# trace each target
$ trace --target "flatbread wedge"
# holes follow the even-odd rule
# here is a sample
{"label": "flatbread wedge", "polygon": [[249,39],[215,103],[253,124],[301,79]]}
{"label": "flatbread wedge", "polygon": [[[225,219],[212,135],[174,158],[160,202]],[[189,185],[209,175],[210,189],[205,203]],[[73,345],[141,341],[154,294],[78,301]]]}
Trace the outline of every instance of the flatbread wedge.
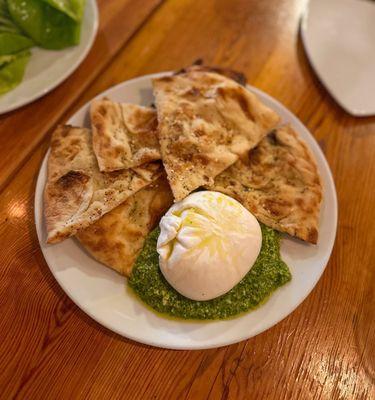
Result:
{"label": "flatbread wedge", "polygon": [[239,157],[257,145],[270,129],[274,128],[279,123],[279,116],[265,105],[253,94],[233,80],[219,74],[192,68],[177,75],[153,79],[153,85],[158,117],[158,133],[161,151],[162,159],[175,200],[181,200],[194,190],[201,186],[213,183],[215,177],[224,170],[237,161]]}
{"label": "flatbread wedge", "polygon": [[131,169],[108,173],[101,173],[98,168],[96,159],[91,144],[92,136],[90,130],[83,128],[78,128],[70,126],[59,126],[53,134],[51,144],[51,150],[48,161],[47,181],[44,193],[45,216],[47,225],[48,243],[55,243],[75,234],[78,230],[83,229],[93,223],[106,213],[118,206],[129,197],[158,178],[162,172],[162,167],[160,162],[149,163],[142,167],[144,174],[140,174]]}
{"label": "flatbread wedge", "polygon": [[248,156],[238,161],[232,166],[215,178],[215,182],[206,188],[225,193],[237,199],[261,222],[275,229],[289,234],[316,245],[318,238],[318,230],[320,207],[322,196],[322,186],[314,158],[304,143],[290,126],[285,126],[268,134],[255,148],[250,151]]}
{"label": "flatbread wedge", "polygon": [[90,113],[93,135],[93,147],[99,166],[100,171],[105,172],[136,167],[149,162],[160,159],[160,151],[156,131],[157,123],[156,110],[149,107],[143,107],[135,104],[117,103],[105,98],[98,100],[92,100],[90,108]]}
{"label": "flatbread wedge", "polygon": [[165,176],[142,189],[127,199],[124,203],[105,215],[87,228],[78,232],[76,236],[83,246],[94,258],[123,275],[129,277],[134,263],[139,253],[143,247],[144,242],[148,234],[152,231],[159,221],[161,217],[173,203],[173,197],[169,185]]}
{"label": "flatbread wedge", "polygon": [[235,81],[241,85],[246,87],[247,80],[246,76],[241,72],[237,71],[227,68],[219,67],[204,65],[202,59],[198,59],[191,65],[180,70],[176,72],[177,75],[180,74],[192,71],[198,71],[213,72],[218,74],[223,75]]}

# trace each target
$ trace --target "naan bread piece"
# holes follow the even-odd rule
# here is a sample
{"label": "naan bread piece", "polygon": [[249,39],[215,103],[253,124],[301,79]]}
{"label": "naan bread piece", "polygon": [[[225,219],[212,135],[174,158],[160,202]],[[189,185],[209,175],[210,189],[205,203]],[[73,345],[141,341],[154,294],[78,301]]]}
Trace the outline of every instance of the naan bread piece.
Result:
{"label": "naan bread piece", "polygon": [[180,70],[176,72],[177,75],[180,74],[192,71],[196,71],[213,72],[227,77],[235,81],[241,85],[246,87],[247,80],[246,76],[241,72],[226,68],[221,67],[217,67],[204,65],[202,60],[198,60],[191,65],[187,67]]}
{"label": "naan bread piece", "polygon": [[92,137],[90,130],[83,128],[77,128],[70,126],[59,126],[53,134],[51,144],[51,150],[48,161],[48,173],[44,196],[44,209],[48,234],[47,243],[55,243],[75,234],[79,229],[83,229],[88,226],[119,205],[132,195],[158,178],[163,170],[160,162],[150,163],[142,166],[142,175],[130,169],[120,171],[105,173],[99,171],[96,159],[91,145]]}
{"label": "naan bread piece", "polygon": [[136,167],[146,163],[160,159],[160,150],[156,132],[157,124],[156,110],[152,108],[131,104],[113,102],[105,98],[100,100],[95,100],[91,102],[90,112],[93,135],[93,147],[99,166],[100,171],[105,172]]}
{"label": "naan bread piece", "polygon": [[258,144],[268,131],[276,126],[279,121],[278,115],[262,103],[256,96],[234,81],[218,74],[193,69],[181,74],[154,79],[153,84],[159,123],[158,130],[162,159],[175,200],[181,200],[194,190],[203,185],[212,184],[215,177],[224,170],[237,161],[239,157]]}
{"label": "naan bread piece", "polygon": [[322,196],[322,187],[315,160],[305,144],[291,127],[286,126],[269,133],[255,148],[250,151],[248,156],[238,161],[232,166],[216,177],[214,184],[207,186],[210,190],[222,192],[231,196],[239,201],[263,223],[275,229],[289,234],[316,245],[318,238],[318,230],[320,207]]}
{"label": "naan bread piece", "polygon": [[169,185],[165,176],[139,191],[130,197],[122,204],[101,218],[92,225],[81,231],[76,236],[83,246],[94,258],[123,275],[130,276],[133,265],[142,248],[147,235],[153,230],[158,223],[161,217],[173,203],[173,197]]}

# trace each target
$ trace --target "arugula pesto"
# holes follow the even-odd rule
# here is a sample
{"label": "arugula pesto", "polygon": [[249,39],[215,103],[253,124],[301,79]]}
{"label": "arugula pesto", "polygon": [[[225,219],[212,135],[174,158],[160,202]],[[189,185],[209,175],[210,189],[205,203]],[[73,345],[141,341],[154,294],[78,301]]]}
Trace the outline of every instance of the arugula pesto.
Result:
{"label": "arugula pesto", "polygon": [[142,251],[136,261],[129,282],[130,287],[144,302],[158,312],[186,319],[198,319],[202,320],[213,319],[224,319],[255,308],[267,299],[274,290],[288,282],[292,277],[286,264],[280,258],[280,236],[278,232],[261,224],[262,234],[262,247],[259,255],[254,265],[245,277],[233,288],[227,293],[217,298],[207,301],[194,301],[183,296],[170,286],[162,274],[159,267],[159,257],[155,247],[160,232],[159,227],[149,234]]}

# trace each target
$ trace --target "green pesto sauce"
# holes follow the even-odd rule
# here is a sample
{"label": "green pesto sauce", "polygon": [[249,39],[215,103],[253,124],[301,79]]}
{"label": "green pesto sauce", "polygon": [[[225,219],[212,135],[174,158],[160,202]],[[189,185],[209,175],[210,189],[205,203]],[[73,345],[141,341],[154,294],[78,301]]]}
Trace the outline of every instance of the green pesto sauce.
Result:
{"label": "green pesto sauce", "polygon": [[183,296],[170,286],[162,274],[159,267],[159,258],[156,248],[157,240],[160,232],[159,227],[149,234],[142,251],[136,261],[128,284],[145,303],[158,312],[180,318],[205,320],[210,319],[225,319],[255,308],[266,300],[274,290],[288,282],[292,278],[287,265],[280,258],[280,236],[276,231],[261,224],[263,242],[260,253],[254,265],[245,277],[233,288],[227,293],[215,299],[204,301],[194,301]]}

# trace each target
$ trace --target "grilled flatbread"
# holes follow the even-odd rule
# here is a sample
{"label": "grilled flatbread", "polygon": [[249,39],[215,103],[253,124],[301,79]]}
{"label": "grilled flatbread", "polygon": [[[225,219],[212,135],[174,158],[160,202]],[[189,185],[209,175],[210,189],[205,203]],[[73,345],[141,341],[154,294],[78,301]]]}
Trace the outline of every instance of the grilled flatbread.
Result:
{"label": "grilled flatbread", "polygon": [[157,122],[156,112],[153,108],[130,104],[113,102],[105,98],[100,100],[95,100],[91,102],[90,112],[93,134],[93,147],[99,166],[100,171],[105,172],[136,167],[151,161],[160,159],[160,150],[156,132]]}
{"label": "grilled flatbread", "polygon": [[192,71],[198,71],[213,72],[218,74],[223,75],[235,81],[241,85],[246,87],[247,79],[243,73],[227,68],[210,66],[204,65],[202,60],[198,60],[192,65],[187,67],[180,70],[176,72],[177,75],[180,74]]}
{"label": "grilled flatbread", "polygon": [[162,172],[161,163],[157,162],[147,164],[142,167],[143,171],[142,175],[131,169],[108,173],[101,173],[98,168],[96,159],[91,144],[91,133],[88,129],[69,126],[59,126],[53,134],[51,145],[51,151],[48,161],[48,175],[44,194],[45,214],[48,236],[47,243],[55,243],[75,234],[79,229],[83,229],[88,226],[119,205],[132,195],[158,178]]}
{"label": "grilled flatbread", "polygon": [[168,183],[166,177],[163,177],[134,194],[119,206],[101,218],[92,225],[82,231],[78,232],[77,237],[83,246],[94,258],[123,275],[130,276],[133,265],[137,257],[143,246],[146,237],[157,224],[161,217],[173,202],[173,197]]}
{"label": "grilled flatbread", "polygon": [[250,151],[248,156],[238,161],[232,166],[216,177],[214,184],[206,186],[210,189],[225,193],[235,198],[239,201],[263,223],[275,229],[289,234],[316,245],[318,238],[318,226],[322,193],[322,186],[314,158],[304,143],[290,126],[286,126],[268,134],[257,147]]}
{"label": "grilled flatbread", "polygon": [[190,70],[177,75],[158,78],[153,81],[154,92],[158,116],[158,132],[162,158],[175,200],[181,200],[199,186],[212,184],[217,175],[237,161],[239,157],[257,145],[270,129],[274,128],[279,121],[278,115],[259,101],[256,95],[250,92],[233,80],[218,74],[194,69]]}

